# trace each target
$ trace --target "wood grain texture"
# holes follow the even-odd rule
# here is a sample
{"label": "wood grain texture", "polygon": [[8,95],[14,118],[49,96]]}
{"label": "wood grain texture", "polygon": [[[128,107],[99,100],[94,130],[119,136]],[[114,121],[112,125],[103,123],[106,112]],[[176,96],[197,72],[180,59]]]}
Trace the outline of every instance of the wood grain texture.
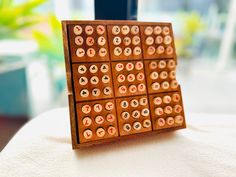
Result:
{"label": "wood grain texture", "polygon": [[[143,68],[139,70],[136,69],[135,66],[137,63],[137,61],[130,61],[128,62],[112,62],[112,66],[114,83],[115,95],[116,97],[129,96],[139,95],[146,94],[146,89],[145,78],[142,79],[144,80],[138,80],[137,77],[139,73],[143,73],[144,75],[144,70]],[[118,71],[115,69],[117,65],[117,64],[121,64],[125,67],[124,68],[122,71]],[[123,92],[121,93],[120,94],[119,89],[121,86],[125,86],[127,91],[124,94]],[[128,81],[128,80],[132,73],[135,78],[135,80],[133,81]],[[116,79],[120,79],[118,78],[120,77],[124,78],[124,81],[120,82]],[[134,68],[133,69],[129,71],[125,68],[130,66]],[[143,86],[141,90],[137,88],[141,85],[139,84],[144,84],[144,89]],[[135,87],[134,88],[136,87],[136,90],[132,91],[131,92],[132,88],[131,85]]]}
{"label": "wood grain texture", "polygon": [[[72,140],[72,148],[78,148],[125,139],[131,139],[137,137],[180,129],[186,127],[183,105],[180,86],[176,88],[161,89],[157,91],[152,91],[151,85],[154,81],[161,84],[164,81],[170,82],[176,78],[170,78],[170,72],[176,70],[176,67],[169,69],[167,66],[163,68],[150,69],[148,64],[152,61],[159,63],[164,61],[167,65],[169,60],[174,60],[177,66],[177,61],[174,43],[173,31],[170,23],[143,22],[131,21],[107,21],[100,20],[96,21],[62,21],[63,31],[63,38],[67,77],[68,94],[70,111],[70,116]],[[154,40],[157,36],[154,32],[149,35],[145,34],[145,29],[150,26],[154,29],[157,25],[162,28],[167,27],[170,31],[166,34],[162,33],[160,34],[163,39],[168,34],[171,38],[171,42],[167,40],[167,44],[163,44],[165,51],[168,46],[172,47],[173,51],[171,55],[164,52],[161,54],[154,53],[151,57],[147,52],[149,46],[153,45],[156,50],[159,45],[155,43],[147,44],[145,39],[149,36]],[[172,112],[161,116],[165,121],[170,123],[158,128],[156,122],[160,117],[155,114],[156,105],[153,104],[153,99],[157,96],[163,97],[166,96],[171,96],[175,93],[179,93],[181,100],[177,103],[172,103],[168,104],[172,107]],[[114,35],[112,31],[113,26],[117,26],[122,30],[125,24],[129,29],[136,25],[140,31],[136,34],[123,34],[122,31],[118,34]],[[124,53],[127,47],[131,49],[131,54],[127,57],[123,53],[118,57],[114,55],[114,47],[119,46]],[[160,75],[164,70],[168,75],[163,79],[159,78],[155,80],[150,80],[150,75],[154,70]],[[147,98],[147,104],[144,106],[140,105],[136,107],[130,105],[131,100],[135,99],[139,101],[142,98]],[[137,86],[142,83],[146,88],[141,92],[137,90],[133,93],[129,93],[129,87],[133,85]],[[171,122],[169,117],[173,117],[174,122],[177,115],[182,115],[183,119],[182,123]],[[122,119],[122,113],[125,111],[129,112],[131,118],[127,120]],[[179,113],[174,113],[173,111],[176,104],[179,104],[183,110]],[[100,69],[103,64],[109,65],[107,73],[102,73]],[[127,87],[127,92],[123,94],[119,93],[119,87],[123,85]],[[120,106],[121,101],[125,100],[129,103],[129,107],[125,109]],[[106,102],[112,102],[114,106],[113,110],[106,110]],[[98,34],[96,30],[99,25],[103,26],[105,30],[103,34]],[[82,29],[81,33],[75,35],[74,28],[77,24]],[[141,41],[135,45],[131,43],[134,36],[138,36]],[[134,48],[138,46],[142,51],[138,56],[134,56]],[[103,91],[105,87],[110,87],[111,94],[104,96]],[[84,105],[89,105],[92,109],[86,113],[81,110]],[[117,71],[115,65],[119,63],[123,64],[124,67],[122,71]],[[99,56],[99,50],[104,47],[107,52],[105,56]],[[115,45],[113,41],[116,36],[120,37],[122,43]],[[99,104],[104,108],[100,111],[96,112],[93,105]],[[86,140],[85,130],[90,130],[93,136]],[[93,33],[86,34],[85,29],[90,25],[93,29]],[[90,66],[95,65],[98,69],[95,73],[90,73]],[[124,131],[124,124],[129,123],[132,129],[129,131]],[[98,39],[102,36],[106,40],[105,44],[99,45]],[[108,114],[114,115],[114,120],[110,123],[106,118]],[[148,108],[149,114],[145,116],[141,115],[143,108]],[[84,55],[77,55],[76,52],[78,48],[84,49]],[[118,83],[118,77],[121,73],[125,76],[125,80]],[[81,74],[78,70],[80,66],[85,66],[86,72]],[[137,119],[131,116],[134,111],[138,111],[140,114]],[[142,64],[143,68],[138,71],[135,67],[137,62]],[[109,76],[109,82],[103,83],[102,79],[104,75]],[[129,37],[131,42],[128,46],[124,42],[124,37]],[[126,67],[130,62],[134,65],[133,69],[127,71]],[[92,57],[87,53],[90,48],[94,49],[95,53]],[[97,97],[92,94],[94,89],[99,89],[100,93]],[[151,126],[144,127],[144,120],[150,120]],[[87,84],[81,84],[81,76],[87,78]],[[101,124],[96,121],[98,115],[104,118]],[[114,127],[110,130],[117,130],[113,135],[109,134],[108,127]],[[144,79],[141,81],[137,79],[140,73],[144,73]],[[99,81],[98,83],[90,81],[95,75]],[[87,124],[87,120],[83,122],[87,116],[91,119],[91,124]],[[134,129],[134,122],[140,122],[137,126],[138,130]],[[85,96],[81,96],[81,91],[87,89]],[[91,43],[86,43],[89,37],[93,39]],[[97,134],[101,127],[103,136]],[[83,38],[83,42],[77,40]],[[143,126],[139,131],[139,125]],[[163,109],[167,106],[162,104]],[[180,122],[180,116],[177,122]],[[133,75],[135,78],[133,81]],[[90,137],[90,132],[88,134]]]}
{"label": "wood grain texture", "polygon": [[[144,96],[139,96],[122,98],[116,99],[117,110],[117,114],[120,119],[118,119],[119,129],[121,137],[122,136],[127,135],[140,133],[150,131],[152,130],[152,126],[151,123],[149,127],[144,127],[143,125],[145,120],[150,120],[150,111],[146,116],[142,115],[142,109],[143,111],[146,107],[149,111],[148,99],[146,95]],[[137,130],[133,128],[135,122],[139,122],[142,126],[141,128]],[[126,125],[128,124],[132,127],[130,131],[124,131],[124,126]],[[128,105],[128,107],[126,108],[122,108],[121,103],[122,105],[122,101],[127,101]],[[147,100],[147,101],[145,105],[142,105],[141,100],[141,98],[146,98]],[[128,119],[124,119],[121,113],[126,114],[124,113],[128,114],[129,118]],[[132,106],[132,101],[137,101],[138,104],[136,106]],[[132,115],[136,113],[135,111],[138,111],[140,115],[136,116]]]}
{"label": "wood grain texture", "polygon": [[[93,63],[77,64],[73,64],[73,76],[75,92],[76,101],[87,101],[91,100],[109,98],[113,98],[114,94],[112,89],[112,92],[109,94],[104,94],[106,93],[104,89],[108,88],[106,87],[112,88],[113,83],[111,74],[110,63],[106,62],[102,63]],[[88,69],[87,70],[84,74],[80,74],[78,71],[78,67],[80,66],[84,66]],[[102,64],[106,64],[109,68],[108,71],[104,73],[102,72],[101,71],[101,67],[104,65]],[[88,80],[85,82],[89,82],[85,85],[83,85],[79,84],[80,80],[79,78],[84,78]],[[85,89],[89,91],[89,96],[87,97],[83,97],[81,91],[85,90]],[[91,73],[89,70],[94,66],[96,66],[98,71],[95,73]],[[91,83],[93,78],[98,78],[98,84],[93,84]],[[92,92],[96,89],[99,89],[100,94],[97,96]],[[104,84],[103,80],[104,78],[109,78]]]}
{"label": "wood grain texture", "polygon": [[[94,32],[90,35],[85,34],[85,30],[84,30],[86,25],[85,24],[81,24],[82,29],[83,27],[83,32],[78,36],[81,36],[84,40],[82,45],[76,45],[75,42],[75,38],[76,36],[73,31],[75,25],[68,25],[69,32],[70,36],[70,41],[69,39],[70,44],[70,48],[71,58],[72,62],[85,62],[104,61],[108,61],[109,59],[108,53],[104,56],[102,57],[98,55],[101,48],[105,48],[107,52],[108,50],[107,35],[105,30],[105,33],[101,35],[97,35],[96,31],[96,27],[100,24],[95,25],[91,24],[94,30]],[[76,56],[76,52],[78,48],[80,48],[84,49],[85,53],[83,57],[79,58]],[[99,37],[102,36],[106,39],[106,41],[105,45],[101,46],[98,45],[97,40],[98,42],[98,37]],[[94,44],[90,46],[86,45],[86,38],[88,37],[92,37],[94,40]],[[88,57],[88,55],[86,53],[90,51],[89,49],[93,49],[95,50],[95,54],[94,57]],[[101,23],[100,25],[102,25]]]}
{"label": "wood grain texture", "polygon": [[[173,91],[177,91],[178,89],[178,87],[172,88],[172,85],[173,81],[176,81],[176,78],[171,78],[171,72],[175,72],[176,70],[176,66],[172,68],[170,68],[168,67],[168,63],[171,61],[175,63],[176,65],[176,61],[172,59],[162,59],[156,60],[152,59],[154,60],[146,60],[144,61],[146,73],[147,87],[148,93],[150,94],[155,93],[168,92]],[[156,82],[159,83],[159,87],[161,87],[157,90],[155,90],[152,88],[152,84]],[[170,85],[169,86],[167,89],[164,89],[162,83],[163,85],[165,81],[166,82]],[[163,68],[162,68],[159,67],[161,61],[162,62],[166,64],[167,65]],[[150,67],[150,65],[154,65],[152,64],[156,64],[157,67],[155,69]],[[157,77],[154,79],[150,78],[155,74],[157,74]],[[161,77],[165,77],[161,75],[165,75],[166,79]]]}
{"label": "wood grain texture", "polygon": [[[143,51],[144,59],[160,59],[164,58],[164,59],[168,58],[172,58],[176,59],[176,55],[174,41],[174,37],[173,33],[172,26],[171,24],[165,24],[167,23],[162,24],[156,23],[158,24],[144,24],[140,26],[141,30],[141,34]],[[152,34],[148,35],[145,34],[145,30],[147,27],[151,27],[154,30],[154,29],[157,25],[158,26],[163,30],[164,27],[168,27],[170,31],[169,30],[169,34],[165,35],[164,36],[163,31],[159,34],[155,34],[155,33],[153,30]],[[148,47],[149,47],[152,46],[156,49],[153,55],[149,55],[147,51],[148,51]],[[167,36],[170,36],[172,40],[170,44],[164,44],[164,38]],[[146,44],[146,41],[147,37],[150,37],[154,39],[154,40],[153,44],[149,45]],[[160,47],[161,46],[165,47],[163,48],[165,49],[163,53],[158,54],[157,51],[158,47]],[[172,54],[167,54],[166,52],[167,47],[171,47],[173,50]],[[155,40],[157,37],[161,37],[163,41],[163,42],[159,43],[156,43]]]}
{"label": "wood grain texture", "polygon": [[[132,41],[136,35],[141,41],[140,33],[136,34],[135,35],[130,32],[126,35],[122,34],[122,26],[124,25],[114,25],[117,26],[121,31],[116,35],[112,34],[112,28],[115,26],[113,25],[109,25],[107,26],[109,42],[110,46],[110,56],[112,61],[123,60],[133,60],[142,59],[142,53],[141,53],[138,55],[134,55],[134,51],[135,47],[139,47],[141,50],[141,42],[140,42],[136,45],[135,46]],[[116,47],[120,47],[122,52],[119,56],[114,55],[114,51]],[[115,37],[119,37],[121,41],[122,42],[118,45],[114,45],[114,43],[113,41]],[[126,46],[124,41],[127,37],[130,41],[130,44],[127,45]],[[126,49],[131,50],[131,54],[129,55],[125,55],[125,53]],[[133,26],[131,25],[126,25],[130,28]],[[139,26],[138,27],[139,29]]]}
{"label": "wood grain texture", "polygon": [[[181,95],[180,88],[178,88],[178,91],[174,92],[162,93],[149,95],[150,105],[151,115],[153,124],[153,128],[154,130],[171,128],[172,127],[176,127],[185,123],[183,118],[183,122],[180,124],[175,121],[176,116],[182,116],[184,119],[184,113],[182,100]],[[156,115],[155,113],[155,109],[157,108],[161,108],[163,109],[163,113],[160,115]],[[156,98],[159,97],[162,99],[162,103],[159,104],[161,105],[154,104],[154,99]],[[171,97],[171,99],[170,103],[164,103],[163,99],[164,98],[162,97],[169,96]],[[178,101],[173,101],[173,95],[175,94],[179,94],[180,96],[180,100]],[[164,125],[162,126],[158,125],[158,119],[159,119],[161,118],[166,122],[163,122]],[[169,118],[173,118],[174,122],[170,126],[167,122],[168,117]],[[171,113],[165,113],[165,111],[164,109],[168,107],[166,106],[169,106],[173,109],[169,112]],[[177,108],[176,105],[182,106],[181,107],[182,110],[178,112],[176,112],[175,108]]]}
{"label": "wood grain texture", "polygon": [[[109,100],[104,100],[88,102],[77,103],[77,116],[79,128],[79,133],[80,141],[81,143],[88,142],[101,139],[105,139],[109,138],[116,137],[118,136],[118,132],[117,119],[115,107],[115,103],[113,99],[107,99]],[[88,139],[84,138],[83,133],[87,128],[93,132],[92,138]],[[106,132],[104,136],[102,137],[100,137],[96,135],[96,130],[99,128],[103,128],[105,131]],[[89,117],[93,120],[92,121],[91,125],[87,126],[86,127],[83,123],[83,118],[86,118],[84,117]],[[87,105],[91,107],[91,111],[87,114],[83,113],[82,111],[82,107]],[[100,112],[95,112],[94,110],[94,106],[95,108],[96,104],[100,104],[102,107],[102,111]],[[105,105],[108,103],[112,103],[114,104],[114,108],[111,110],[106,110]],[[111,126],[115,127],[116,131],[115,133],[111,135],[108,129]],[[111,122],[107,119],[109,114],[111,114],[115,117],[113,121]],[[102,121],[97,117],[100,116],[102,117]],[[98,118],[97,122],[96,123],[96,118]]]}
{"label": "wood grain texture", "polygon": [[79,144],[78,137],[78,130],[76,117],[75,100],[74,94],[72,74],[73,74],[72,71],[71,61],[69,49],[70,48],[68,38],[69,40],[67,28],[67,24],[63,22],[62,25],[63,34],[62,32],[63,38],[63,42],[65,61],[66,70],[67,86],[68,96],[69,106],[71,131],[72,147],[74,149],[78,147],[78,142]]}

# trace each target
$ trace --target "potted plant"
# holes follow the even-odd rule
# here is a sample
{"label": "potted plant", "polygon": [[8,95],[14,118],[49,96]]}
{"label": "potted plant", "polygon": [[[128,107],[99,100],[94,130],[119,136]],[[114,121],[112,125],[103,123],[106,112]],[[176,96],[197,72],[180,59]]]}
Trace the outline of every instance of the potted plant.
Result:
{"label": "potted plant", "polygon": [[48,64],[50,73],[50,77],[53,85],[53,93],[54,99],[57,99],[59,94],[61,94],[61,92],[65,90],[66,83],[65,76],[64,56],[63,49],[61,22],[57,19],[55,15],[49,15],[49,18],[48,16],[42,21],[46,21],[48,26],[49,26],[50,31],[46,32],[45,32],[41,30],[35,30],[33,31],[33,35],[38,45],[39,50],[38,51],[38,55],[41,57],[46,57],[47,59]]}
{"label": "potted plant", "polygon": [[[17,116],[31,116],[32,112],[36,113],[41,111],[46,107],[46,103],[50,100],[50,95],[44,94],[44,97],[39,97],[41,91],[49,90],[48,82],[45,80],[47,71],[45,69],[43,62],[35,62],[36,60],[35,53],[38,47],[36,41],[30,40],[28,34],[32,35],[29,29],[38,23],[41,15],[34,10],[42,5],[46,0],[32,0],[17,4],[14,0],[1,0],[0,3],[0,73],[0,95],[0,114]],[[38,85],[44,85],[45,90],[38,89]],[[41,104],[37,108],[33,106]]]}
{"label": "potted plant", "polygon": [[[0,47],[1,45],[0,52],[0,62],[4,62],[12,56],[26,52],[27,52],[27,48],[31,53],[34,48],[35,51],[35,46],[34,44],[32,49],[32,41],[27,40],[23,39],[23,36],[22,31],[26,31],[27,29],[33,25],[35,25],[38,21],[39,14],[35,12],[35,9],[41,5],[46,1],[44,0],[33,0],[27,1],[23,3],[17,4],[12,0],[1,0],[0,3]],[[19,52],[18,48],[23,49],[23,51]],[[6,57],[4,56],[7,55]]]}

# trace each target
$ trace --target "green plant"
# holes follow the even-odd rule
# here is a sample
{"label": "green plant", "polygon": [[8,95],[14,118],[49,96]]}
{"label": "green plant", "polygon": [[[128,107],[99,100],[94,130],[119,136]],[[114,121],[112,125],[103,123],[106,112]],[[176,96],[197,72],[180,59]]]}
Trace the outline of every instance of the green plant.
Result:
{"label": "green plant", "polygon": [[47,0],[31,0],[18,4],[15,3],[14,0],[0,0],[0,38],[13,38],[18,37],[18,32],[23,29],[27,28],[33,25],[39,21],[37,19],[38,15],[35,11],[35,9],[45,2]]}
{"label": "green plant", "polygon": [[53,15],[49,15],[47,18],[50,27],[50,31],[49,34],[47,34],[41,31],[37,30],[33,31],[33,35],[37,42],[39,47],[39,50],[41,54],[47,55],[50,60],[50,61],[54,61],[58,62],[65,61],[63,60],[64,54],[63,56],[62,39],[61,24],[59,20]]}
{"label": "green plant", "polygon": [[205,25],[199,14],[195,12],[190,12],[192,13],[186,12],[188,13],[183,12],[178,15],[179,21],[181,21],[183,22],[182,27],[181,29],[182,33],[180,38],[176,39],[176,46],[178,55],[184,58],[191,58],[193,54],[193,52],[191,48],[194,43],[194,36],[198,33],[202,31],[204,29]]}

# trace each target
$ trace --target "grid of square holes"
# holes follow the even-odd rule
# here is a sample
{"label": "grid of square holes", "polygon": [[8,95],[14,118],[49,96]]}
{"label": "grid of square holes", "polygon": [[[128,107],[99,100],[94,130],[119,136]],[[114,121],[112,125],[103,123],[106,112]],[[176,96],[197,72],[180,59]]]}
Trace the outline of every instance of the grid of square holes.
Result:
{"label": "grid of square holes", "polygon": [[[175,91],[180,94],[180,89],[175,78],[176,61],[174,47],[172,30],[169,24],[162,27],[157,34],[157,27],[146,25],[137,25],[117,25],[95,24],[91,25],[79,24],[69,26],[70,41],[70,50],[72,62],[73,75],[77,114],[78,121],[79,139],[81,143],[120,136],[122,136],[173,127],[182,125],[184,120],[184,114],[169,116],[167,114],[161,117],[157,117],[158,112],[154,101],[161,93],[163,97],[168,94],[162,92]],[[163,106],[163,112],[177,109],[169,105],[160,105]],[[154,48],[155,52],[150,55],[150,45]],[[157,122],[166,122],[161,128]],[[182,102],[180,102],[178,108],[182,110]],[[163,44],[163,52],[159,51]],[[110,109],[108,105],[112,105]]]}

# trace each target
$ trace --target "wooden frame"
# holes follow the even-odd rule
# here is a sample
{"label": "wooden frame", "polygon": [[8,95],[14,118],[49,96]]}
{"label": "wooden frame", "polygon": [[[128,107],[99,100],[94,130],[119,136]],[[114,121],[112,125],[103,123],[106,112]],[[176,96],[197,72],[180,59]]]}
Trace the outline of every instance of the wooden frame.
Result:
{"label": "wooden frame", "polygon": [[[111,56],[109,48],[109,45],[111,45],[111,39],[107,36],[111,35],[109,29],[108,31],[108,26],[116,25],[120,26],[127,25],[131,26],[132,25],[137,25],[142,29],[146,26],[155,26],[157,25],[162,26],[166,26],[170,27],[170,35],[173,40],[171,44],[173,47],[173,52],[171,56],[167,57],[163,54],[160,58],[156,57],[144,58],[143,53],[141,61],[145,62],[146,61],[152,61],[153,59],[158,60],[163,59],[172,59],[177,62],[176,54],[174,46],[174,41],[172,28],[170,23],[143,22],[131,21],[111,21],[100,20],[96,21],[62,21],[63,35],[64,51],[66,67],[67,84],[68,88],[68,93],[70,116],[71,129],[72,141],[72,145],[73,149],[90,146],[92,145],[124,139],[131,139],[135,137],[138,137],[153,134],[165,132],[185,128],[186,126],[184,115],[184,109],[181,114],[183,116],[184,120],[182,124],[177,126],[169,127],[162,129],[158,129],[150,131],[139,133],[122,136],[119,136],[106,139],[100,139],[92,141],[85,142],[81,142],[79,136],[82,136],[79,132],[80,127],[78,127],[79,123],[78,124],[78,119],[80,119],[77,114],[78,112],[76,106],[77,103],[76,98],[76,94],[74,84],[75,86],[75,81],[73,69],[73,65],[79,63],[72,59],[75,54],[71,52],[72,45],[70,39],[72,38],[71,33],[69,27],[71,25],[90,25],[94,26],[99,25],[97,24],[106,26],[107,33],[110,34],[105,34],[108,40],[108,45],[109,60],[103,61],[98,61],[101,63],[110,62],[108,63],[112,64]],[[174,90],[170,92],[162,92],[158,94],[168,94],[173,92],[173,91],[177,91],[180,95],[180,102],[183,106],[181,90],[179,85],[178,88]],[[144,42],[143,34],[143,30],[139,33],[141,40],[142,48],[145,54],[144,48],[146,49]],[[126,58],[125,62],[129,61],[132,62],[137,61],[129,58]],[[94,61],[88,62],[90,61],[80,61],[84,64],[93,63]],[[146,90],[146,96],[148,97],[153,94],[149,94]],[[119,98],[114,95],[114,100]],[[138,97],[141,95],[135,95]],[[150,102],[149,98],[148,98],[149,102]],[[146,84],[147,87],[147,81]],[[149,107],[150,110],[150,104]]]}

